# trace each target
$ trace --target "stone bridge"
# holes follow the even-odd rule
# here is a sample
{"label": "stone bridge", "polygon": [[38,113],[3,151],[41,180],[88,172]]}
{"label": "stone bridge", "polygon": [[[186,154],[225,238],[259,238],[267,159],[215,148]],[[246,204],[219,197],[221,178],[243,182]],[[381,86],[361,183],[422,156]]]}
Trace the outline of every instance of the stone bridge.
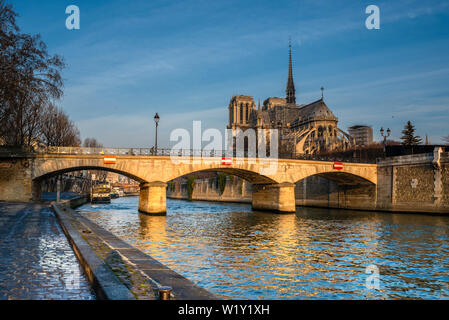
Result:
{"label": "stone bridge", "polygon": [[144,213],[155,214],[162,214],[166,212],[166,187],[168,182],[176,178],[190,173],[202,171],[212,171],[223,172],[243,178],[253,184],[253,194],[252,205],[254,209],[282,212],[295,212],[295,202],[294,187],[298,181],[311,176],[318,175],[340,184],[353,186],[358,185],[369,185],[376,186],[378,177],[377,165],[373,164],[343,163],[342,168],[338,168],[334,162],[320,161],[276,159],[276,160],[244,158],[232,158],[231,164],[224,164],[221,157],[185,157],[126,155],[115,155],[115,163],[107,163],[106,156],[99,154],[94,155],[84,154],[36,154],[16,160],[9,168],[5,160],[0,159],[0,172],[3,176],[0,180],[0,200],[15,201],[27,201],[40,198],[40,182],[45,178],[72,171],[83,170],[104,170],[122,174],[140,182],[139,210]]}

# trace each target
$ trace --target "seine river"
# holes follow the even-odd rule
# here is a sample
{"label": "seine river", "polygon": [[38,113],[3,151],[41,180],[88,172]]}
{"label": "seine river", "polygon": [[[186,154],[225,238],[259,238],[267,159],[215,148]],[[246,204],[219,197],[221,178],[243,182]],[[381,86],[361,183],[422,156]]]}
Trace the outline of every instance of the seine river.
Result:
{"label": "seine river", "polygon": [[[137,213],[138,197],[113,199],[111,204],[85,205],[78,210],[85,216],[199,285],[224,298],[237,299],[449,299],[449,217],[336,210],[298,207],[296,214],[283,215],[252,211],[249,204],[216,203],[212,202],[190,202],[182,200],[167,200],[167,216],[149,216]],[[375,272],[377,268],[379,274],[377,283]]]}

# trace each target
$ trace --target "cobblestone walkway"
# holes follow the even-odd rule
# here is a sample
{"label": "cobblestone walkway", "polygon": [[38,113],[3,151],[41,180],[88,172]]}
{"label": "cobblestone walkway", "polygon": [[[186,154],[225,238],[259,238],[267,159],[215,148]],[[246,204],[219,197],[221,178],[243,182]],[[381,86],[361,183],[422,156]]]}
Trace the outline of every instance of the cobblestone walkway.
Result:
{"label": "cobblestone walkway", "polygon": [[90,287],[81,267],[57,221],[55,215],[48,206],[39,204],[24,204],[0,203],[0,300],[15,299],[95,299],[95,295],[91,291]]}

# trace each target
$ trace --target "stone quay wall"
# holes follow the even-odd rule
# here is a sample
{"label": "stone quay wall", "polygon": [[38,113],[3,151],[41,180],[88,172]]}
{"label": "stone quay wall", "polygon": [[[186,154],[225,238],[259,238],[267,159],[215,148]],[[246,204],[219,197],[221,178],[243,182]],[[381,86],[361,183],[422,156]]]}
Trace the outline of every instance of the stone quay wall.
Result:
{"label": "stone quay wall", "polygon": [[[201,201],[233,202],[246,203],[252,203],[252,185],[245,180],[235,176],[226,176],[226,187],[221,195],[216,178],[204,179],[195,179],[194,183],[194,187],[192,195],[192,200]],[[180,180],[174,180],[173,185],[174,190],[171,190],[170,183],[167,189],[167,198],[178,199],[188,199],[187,183]]]}
{"label": "stone quay wall", "polygon": [[378,183],[377,208],[381,210],[404,212],[424,212],[445,214],[449,213],[449,153],[444,153],[435,149],[434,153],[392,157],[378,162]]}
{"label": "stone quay wall", "polygon": [[19,157],[9,158],[9,157],[0,155],[0,190],[1,200],[11,202],[27,202],[33,200],[30,196],[33,192],[33,185],[31,177],[32,173],[32,159],[24,157]]}

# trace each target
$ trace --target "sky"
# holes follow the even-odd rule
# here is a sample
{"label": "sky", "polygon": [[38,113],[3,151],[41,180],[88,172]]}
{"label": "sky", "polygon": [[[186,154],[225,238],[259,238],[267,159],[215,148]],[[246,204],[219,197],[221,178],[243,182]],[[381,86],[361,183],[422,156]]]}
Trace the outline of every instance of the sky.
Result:
{"label": "sky", "polygon": [[[346,131],[350,125],[361,124],[373,126],[375,140],[381,140],[379,130],[381,126],[392,129],[391,138],[399,140],[405,123],[410,119],[421,137],[429,136],[431,143],[442,143],[441,137],[449,134],[449,2],[436,0],[340,1],[306,0],[286,1],[204,0],[192,1],[132,0],[69,0],[9,0],[18,14],[18,23],[23,32],[42,35],[50,53],[62,55],[67,63],[62,75],[65,81],[64,97],[58,102],[80,129],[82,139],[92,136],[108,147],[150,147],[154,145],[155,128],[153,117],[156,112],[160,115],[158,147],[170,147],[169,134],[178,127],[192,131],[192,120],[202,120],[202,129],[215,128],[222,130],[227,126],[229,101],[234,94],[252,95],[256,101],[275,96],[284,98],[288,72],[288,43],[291,36],[296,100],[298,104],[310,103],[320,98],[322,85],[326,103],[339,119],[339,127]],[[373,4],[380,8],[380,30],[365,28],[366,7]],[[66,29],[66,8],[71,4],[80,8],[80,30]]]}

